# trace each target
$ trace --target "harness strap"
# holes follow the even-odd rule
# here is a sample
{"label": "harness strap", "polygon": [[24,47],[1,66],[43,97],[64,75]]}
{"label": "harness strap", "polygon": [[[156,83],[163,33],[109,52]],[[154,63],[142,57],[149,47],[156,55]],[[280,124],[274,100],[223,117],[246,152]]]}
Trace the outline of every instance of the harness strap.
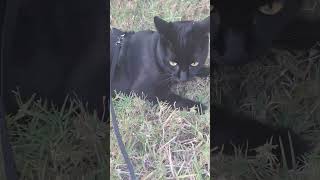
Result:
{"label": "harness strap", "polygon": [[[116,114],[113,106],[112,99],[112,92],[111,90],[110,93],[110,107],[112,124],[114,128],[114,131],[119,147],[128,169],[130,174],[131,180],[136,180],[136,176],[135,175],[133,166],[127,153],[126,149],[122,140],[121,134],[119,130],[118,122],[116,118]],[[111,84],[114,75],[117,63],[119,59],[119,57],[121,46],[126,35],[125,33],[118,38],[118,40],[114,46],[113,44],[113,54],[111,59],[110,80],[109,79],[110,88],[112,91],[112,82]]]}

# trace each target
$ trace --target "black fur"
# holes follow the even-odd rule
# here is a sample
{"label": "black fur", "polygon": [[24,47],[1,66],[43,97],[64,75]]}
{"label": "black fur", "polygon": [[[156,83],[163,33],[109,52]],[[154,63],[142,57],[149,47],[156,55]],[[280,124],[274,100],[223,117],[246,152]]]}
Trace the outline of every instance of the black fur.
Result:
{"label": "black fur", "polygon": [[[190,108],[201,104],[179,96],[170,92],[170,86],[175,83],[188,80],[197,75],[203,70],[203,65],[207,57],[209,39],[208,35],[210,27],[209,18],[199,22],[189,21],[167,22],[155,16],[154,21],[157,31],[141,31],[129,34],[126,36],[121,49],[114,78],[112,81],[113,90],[120,91],[126,93],[134,92],[139,94],[144,93],[150,101],[155,102],[157,96],[161,101],[166,101],[172,105],[179,108]],[[115,46],[119,35],[125,33],[113,28],[110,35],[111,36],[110,47]],[[201,109],[206,109],[203,104]],[[192,63],[196,63],[196,66],[192,66]],[[111,57],[113,55],[112,48],[111,50]],[[170,61],[172,61],[170,66]]]}
{"label": "black fur", "polygon": [[8,55],[5,63],[6,69],[4,80],[5,90],[5,105],[8,112],[14,112],[17,108],[12,90],[19,88],[21,94],[24,99],[31,97],[32,93],[37,93],[38,97],[46,98],[58,105],[62,104],[66,95],[76,93],[79,98],[88,103],[91,110],[96,109],[101,112],[103,111],[102,97],[107,95],[107,61],[107,35],[105,32],[106,12],[105,1],[97,1],[93,2],[86,0],[74,1],[76,0],[66,1],[59,0],[55,1],[27,1],[20,2],[16,24],[16,26],[12,33],[13,37]]}
{"label": "black fur", "polygon": [[6,178],[12,180],[18,179],[16,174],[15,163],[6,128],[5,113],[14,113],[17,109],[14,94],[11,92],[19,87],[21,95],[23,99],[30,98],[33,93],[37,93],[38,97],[46,98],[58,105],[62,104],[66,95],[74,91],[81,99],[88,102],[90,110],[97,109],[101,115],[103,108],[102,98],[108,94],[107,81],[106,77],[108,68],[106,60],[107,38],[105,31],[105,22],[107,21],[105,1],[76,0],[66,1],[61,0],[49,1],[32,0],[15,1],[0,0],[0,9],[1,55],[1,97],[4,101],[4,109],[1,101],[1,119],[0,125],[1,147],[4,158],[4,167],[6,174]]}
{"label": "black fur", "polygon": [[[308,20],[301,16],[301,7],[304,0],[286,0],[284,8],[278,13],[274,15],[265,15],[259,12],[257,8],[275,0],[247,0],[243,1],[231,0],[213,0],[214,10],[212,17],[211,27],[213,48],[211,61],[219,64],[234,65],[242,65],[254,60],[259,56],[268,51],[272,46],[293,49],[304,49],[311,48],[320,38],[320,23],[319,19]],[[263,145],[273,136],[273,144],[279,145],[279,136],[282,139],[286,156],[287,164],[292,167],[290,147],[288,136],[288,131],[291,135],[296,158],[312,149],[311,145],[306,141],[289,129],[273,127],[259,122],[241,114],[237,114],[229,110],[213,104],[212,111],[213,121],[211,125],[213,140],[211,143],[212,148],[216,146],[221,147],[224,145],[224,153],[229,154],[234,154],[234,149],[233,145],[246,147],[247,141],[250,149]],[[277,156],[281,161],[281,153],[279,147],[273,151]],[[249,151],[249,155],[255,155],[255,151]]]}
{"label": "black fur", "polygon": [[[239,113],[235,113],[222,106],[212,105],[213,112],[211,115],[213,118],[211,124],[211,130],[213,138],[211,141],[211,148],[217,147],[220,148],[223,146],[223,153],[230,155],[234,154],[234,146],[243,148],[243,152],[248,147],[248,155],[252,156],[256,155],[256,151],[253,149],[268,143],[272,137],[272,144],[278,146],[272,152],[278,157],[279,162],[283,162],[280,146],[279,138],[280,136],[284,149],[284,154],[286,157],[286,162],[289,168],[292,168],[293,166],[291,157],[294,156],[298,163],[301,163],[300,158],[303,154],[311,150],[312,146],[311,146],[310,142],[306,141],[299,136],[290,129],[284,128],[275,127],[265,124],[263,124],[249,117]],[[292,146],[295,154],[291,154],[291,150],[288,133],[289,133],[292,141]]]}
{"label": "black fur", "polygon": [[284,7],[279,13],[272,15],[265,15],[258,11],[259,7],[275,0],[247,0],[243,1],[231,0],[215,0],[213,3],[215,10],[213,16],[220,16],[211,24],[216,26],[210,28],[216,29],[216,34],[213,35],[215,52],[215,58],[211,58],[217,63],[231,65],[240,65],[245,64],[256,59],[258,56],[263,54],[274,45],[276,46],[290,48],[311,48],[320,38],[319,32],[320,30],[320,18],[309,20],[303,14],[301,8],[303,5],[303,0],[280,0],[284,2]]}

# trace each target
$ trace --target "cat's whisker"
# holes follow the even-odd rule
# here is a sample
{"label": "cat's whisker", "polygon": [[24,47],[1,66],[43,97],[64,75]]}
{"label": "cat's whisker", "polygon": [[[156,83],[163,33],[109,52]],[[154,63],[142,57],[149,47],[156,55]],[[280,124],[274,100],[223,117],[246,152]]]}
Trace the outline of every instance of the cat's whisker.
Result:
{"label": "cat's whisker", "polygon": [[159,84],[162,84],[171,82],[174,78],[172,76],[168,76],[170,77],[165,78],[160,81],[159,80]]}

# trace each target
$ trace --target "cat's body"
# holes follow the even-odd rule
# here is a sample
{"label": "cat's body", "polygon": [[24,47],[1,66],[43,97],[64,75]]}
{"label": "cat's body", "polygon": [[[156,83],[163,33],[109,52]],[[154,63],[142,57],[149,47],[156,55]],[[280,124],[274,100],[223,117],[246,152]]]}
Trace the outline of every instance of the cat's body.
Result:
{"label": "cat's body", "polygon": [[[312,47],[320,37],[318,32],[320,32],[320,19],[306,20],[307,16],[303,16],[304,12],[300,11],[304,2],[309,0],[247,0],[243,1],[231,0],[215,0],[213,3],[215,11],[212,15],[211,29],[213,40],[213,48],[211,52],[214,56],[211,61],[219,64],[239,66],[257,59],[257,57],[268,51],[271,47],[276,46],[292,49],[306,49]],[[292,130],[280,127],[275,127],[260,123],[253,119],[242,114],[235,114],[232,110],[213,105],[212,110],[213,121],[211,125],[213,140],[211,141],[212,147],[224,145],[224,153],[229,154],[234,154],[234,149],[233,145],[246,148],[247,142],[250,149],[263,145],[273,137],[273,144],[278,145],[277,149],[273,151],[277,156],[281,161],[281,154],[279,145],[279,136],[282,139],[288,166],[292,168],[290,146],[288,136],[288,132],[290,132],[296,158],[310,150],[311,145],[296,134]],[[259,8],[274,2],[279,2],[284,4],[280,11],[274,14],[265,14],[261,12]],[[254,151],[249,151],[249,155],[255,155]]]}
{"label": "cat's body", "polygon": [[[277,146],[272,151],[277,158],[279,162],[284,163],[282,157],[279,138],[281,138],[281,141],[284,148],[284,154],[286,158],[286,163],[290,169],[293,167],[292,156],[296,157],[296,162],[300,162],[301,155],[305,154],[311,150],[312,146],[309,142],[303,139],[298,135],[291,130],[287,128],[279,127],[275,127],[270,125],[264,124],[245,115],[244,114],[232,112],[231,110],[221,106],[213,105],[213,113],[210,115],[213,116],[211,123],[211,130],[213,138],[211,140],[211,148],[219,147],[220,151],[223,146],[223,153],[230,155],[234,154],[235,147],[242,148],[243,152],[247,150],[247,155],[251,156],[255,156],[256,152],[254,149],[265,144],[270,143]],[[294,154],[291,153],[291,147],[289,138],[289,134],[290,136],[293,150]]]}
{"label": "cat's body", "polygon": [[45,3],[41,1],[27,1],[23,2],[18,10],[15,26],[5,43],[6,53],[4,57],[4,92],[5,108],[8,113],[14,113],[17,109],[17,105],[13,91],[19,89],[23,100],[27,100],[35,93],[43,99],[47,99],[57,105],[62,105],[67,94],[72,96],[74,92],[84,103],[88,101],[90,110],[98,109],[102,115],[103,108],[103,96],[106,96],[107,86],[107,52],[106,50],[107,44],[105,40],[107,35],[104,28],[105,25],[106,9],[102,7],[104,3],[99,1],[94,3],[86,0],[76,1],[50,1]]}
{"label": "cat's body", "polygon": [[[112,84],[113,89],[115,89],[125,93],[130,93],[131,91],[138,92],[147,92],[150,94],[155,94],[156,87],[159,87],[158,83],[161,77],[159,69],[157,63],[159,54],[158,49],[159,35],[151,31],[142,31],[135,33],[131,36],[126,36],[125,43],[128,43],[124,48],[131,46],[127,49],[122,51],[121,58],[122,58],[117,64],[114,78]],[[164,86],[168,86],[168,82],[163,84]]]}
{"label": "cat's body", "polygon": [[[169,23],[164,21],[159,18],[155,17],[155,24],[158,31],[141,31],[134,33],[130,33],[125,36],[120,50],[120,54],[115,58],[117,62],[112,62],[117,64],[114,76],[112,80],[112,90],[120,91],[127,94],[133,92],[141,95],[143,93],[149,101],[156,102],[158,97],[160,101],[165,101],[179,108],[190,108],[194,106],[200,106],[200,103],[178,96],[170,91],[170,86],[180,81],[187,81],[199,73],[207,57],[208,51],[209,39],[208,35],[209,31],[209,18],[199,22],[186,21]],[[112,29],[110,36],[111,57],[114,56],[114,47],[120,35],[126,33],[116,29]]]}
{"label": "cat's body", "polygon": [[[112,82],[113,90],[121,91],[127,93],[133,91],[136,93],[144,93],[152,102],[156,96],[161,100],[166,101],[172,104],[176,101],[176,106],[181,107],[189,107],[194,105],[198,105],[198,103],[181,97],[170,92],[170,86],[175,82],[165,81],[167,75],[172,75],[166,68],[170,68],[169,59],[171,59],[164,47],[168,47],[160,43],[163,40],[159,32],[150,31],[130,32],[126,33],[114,28],[111,33],[111,39],[110,43],[112,62],[117,64],[115,73]],[[289,130],[293,140],[293,145],[295,149],[295,155],[299,156],[308,150],[308,144],[290,130],[283,128],[278,129],[255,121],[245,116],[239,115],[220,107],[213,105],[213,109],[211,127],[212,136],[211,143],[211,148],[225,146],[224,153],[229,154],[234,154],[233,145],[240,146],[245,146],[247,141],[249,141],[249,149],[265,144],[273,135],[275,144],[279,145],[278,137],[281,136],[285,149],[285,153],[287,156],[289,167],[291,167],[290,160],[290,146],[287,134]],[[125,34],[123,42],[119,54],[114,54],[115,45],[122,34]],[[191,56],[192,50],[186,48],[181,50],[186,56]],[[279,147],[274,152],[280,160],[281,156]],[[204,53],[202,53],[203,62],[207,53],[204,48]],[[200,65],[195,74],[202,70]],[[174,78],[181,78],[178,73]],[[204,39],[203,44],[208,42]],[[188,57],[183,58],[188,61]],[[254,152],[249,154],[254,155]],[[115,56],[120,58],[113,58]],[[163,62],[167,62],[165,65]],[[190,62],[185,64],[191,64]]]}
{"label": "cat's body", "polygon": [[[67,94],[71,94],[75,91],[80,99],[88,103],[91,110],[98,109],[102,115],[103,107],[102,97],[106,95],[107,85],[106,72],[107,68],[106,61],[107,57],[105,35],[106,10],[104,1],[78,0],[65,1],[63,0],[45,1],[35,0],[14,1],[6,0],[0,0],[0,27],[1,87],[1,103],[0,107],[1,159],[0,166],[3,167],[5,174],[1,173],[1,177],[5,179],[16,180],[18,175],[16,171],[14,158],[10,144],[10,140],[18,135],[11,134],[9,139],[5,114],[13,114],[18,110],[16,99],[13,92],[19,88],[21,97],[25,103],[35,93],[40,97],[54,103],[56,105],[62,105]],[[25,122],[15,121],[16,127],[25,128],[29,126],[21,126],[16,123],[27,123],[29,118],[24,118]]]}

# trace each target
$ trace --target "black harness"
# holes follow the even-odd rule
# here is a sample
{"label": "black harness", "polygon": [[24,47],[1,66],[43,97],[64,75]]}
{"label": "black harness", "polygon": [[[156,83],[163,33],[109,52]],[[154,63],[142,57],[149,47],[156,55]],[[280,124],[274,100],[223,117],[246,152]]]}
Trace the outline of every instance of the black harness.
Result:
{"label": "black harness", "polygon": [[[111,44],[111,52],[110,57],[111,55],[111,59],[110,65],[111,63],[110,76],[110,90],[112,90],[112,82],[115,72],[115,70],[118,64],[121,59],[121,53],[122,49],[125,45],[125,40],[130,37],[133,33],[132,32],[124,33],[117,29],[113,28],[112,30],[111,28],[111,36],[113,36],[113,38],[117,37],[117,41],[114,43],[111,38],[110,40]],[[135,177],[134,169],[126,150],[124,144],[122,140],[121,134],[119,130],[118,122],[116,118],[116,114],[113,106],[112,99],[112,91],[110,91],[110,103],[111,119],[114,130],[115,135],[120,149],[130,174],[131,180],[136,180],[136,175]]]}

